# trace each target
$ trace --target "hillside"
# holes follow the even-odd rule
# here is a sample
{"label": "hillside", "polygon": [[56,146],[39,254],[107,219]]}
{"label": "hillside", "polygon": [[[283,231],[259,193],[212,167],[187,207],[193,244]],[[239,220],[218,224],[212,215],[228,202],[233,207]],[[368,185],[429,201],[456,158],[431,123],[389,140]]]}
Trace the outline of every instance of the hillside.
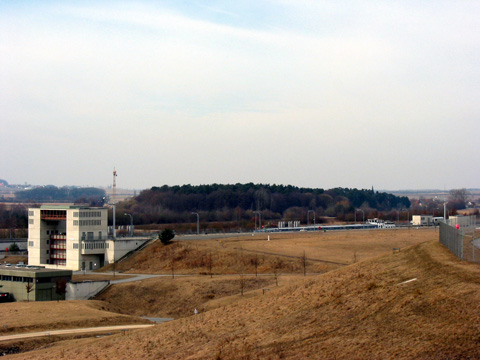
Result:
{"label": "hillside", "polygon": [[[129,273],[171,274],[172,266],[177,274],[217,274],[274,273],[303,273],[301,258],[305,253],[308,273],[323,273],[358,261],[392,252],[392,248],[402,248],[437,238],[438,234],[433,228],[417,229],[406,229],[363,230],[341,231],[258,234],[254,236],[243,236],[214,240],[174,241],[172,245],[163,246],[159,240],[135,255],[116,265],[116,270]],[[109,265],[99,270],[100,272],[113,270],[113,266]]]}
{"label": "hillside", "polygon": [[23,302],[5,303],[1,304],[1,312],[2,326],[0,329],[0,335],[8,335],[12,334],[51,330],[56,329],[65,329],[79,327],[89,327],[106,325],[145,323],[143,320],[133,316],[122,315],[117,313],[113,313],[105,310],[105,304],[99,301],[71,301],[49,302]]}
{"label": "hillside", "polygon": [[[151,329],[133,332],[128,336],[113,336],[101,339],[75,340],[56,344],[48,349],[28,353],[29,359],[83,359],[95,357],[125,359],[137,358],[150,359],[331,359],[480,359],[480,330],[478,326],[480,319],[478,300],[480,296],[480,266],[473,264],[460,262],[435,240],[405,249],[398,253],[386,255],[332,271],[309,280],[302,280],[277,290],[273,289],[264,296],[244,299],[235,304],[157,326]],[[25,358],[25,353],[10,357],[16,359]]]}

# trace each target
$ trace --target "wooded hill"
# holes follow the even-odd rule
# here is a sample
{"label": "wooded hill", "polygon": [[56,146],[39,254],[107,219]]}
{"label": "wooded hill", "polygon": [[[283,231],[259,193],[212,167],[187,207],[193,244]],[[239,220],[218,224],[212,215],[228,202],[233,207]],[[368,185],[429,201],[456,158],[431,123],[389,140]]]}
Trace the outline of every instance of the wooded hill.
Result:
{"label": "wooded hill", "polygon": [[226,185],[218,184],[191,186],[191,185],[154,187],[143,191],[137,196],[127,201],[117,204],[117,213],[121,214],[125,212],[134,214],[135,224],[172,223],[192,222],[192,212],[202,212],[202,221],[250,221],[254,216],[254,211],[261,211],[262,220],[299,220],[306,223],[308,210],[314,210],[317,217],[324,216],[338,217],[341,221],[353,216],[355,209],[362,208],[367,216],[371,212],[376,215],[379,211],[388,211],[410,207],[409,198],[396,196],[388,193],[362,189],[336,188],[328,190],[316,188],[302,188],[290,185],[276,185],[247,183]]}
{"label": "wooded hill", "polygon": [[81,188],[79,187],[58,187],[51,185],[37,187],[32,189],[17,191],[15,194],[16,201],[23,202],[63,202],[86,203],[92,206],[99,206],[103,205],[103,199],[105,196],[105,191],[101,189],[90,187]]}

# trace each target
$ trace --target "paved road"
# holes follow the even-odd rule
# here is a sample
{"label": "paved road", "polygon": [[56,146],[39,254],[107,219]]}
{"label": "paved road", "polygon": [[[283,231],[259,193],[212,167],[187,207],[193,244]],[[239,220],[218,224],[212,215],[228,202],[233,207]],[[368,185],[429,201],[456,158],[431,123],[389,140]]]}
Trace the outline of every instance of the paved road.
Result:
{"label": "paved road", "polygon": [[203,240],[220,239],[224,239],[234,237],[245,236],[249,236],[253,233],[250,231],[251,232],[233,233],[207,234],[203,234],[195,235],[197,234],[187,235],[177,235],[175,236],[175,240]]}
{"label": "paved road", "polygon": [[63,335],[85,333],[106,332],[113,331],[117,331],[138,329],[147,328],[156,325],[152,324],[138,324],[136,325],[125,325],[109,326],[86,328],[56,330],[39,332],[10,335],[0,337],[0,342],[3,341],[23,339],[27,338],[40,337],[59,335]]}

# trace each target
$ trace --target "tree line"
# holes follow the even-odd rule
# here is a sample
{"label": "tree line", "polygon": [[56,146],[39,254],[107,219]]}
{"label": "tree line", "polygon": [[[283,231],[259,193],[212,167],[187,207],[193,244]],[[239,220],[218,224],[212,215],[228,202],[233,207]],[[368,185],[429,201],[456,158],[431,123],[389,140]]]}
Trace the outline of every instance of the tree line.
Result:
{"label": "tree line", "polygon": [[335,188],[327,190],[319,188],[305,188],[288,185],[249,184],[224,184],[170,186],[166,185],[145,190],[135,197],[126,201],[117,204],[117,212],[121,214],[125,212],[134,214],[135,224],[152,224],[192,222],[192,212],[202,212],[202,221],[235,221],[250,220],[256,211],[261,212],[262,219],[276,219],[307,221],[308,210],[312,210],[319,216],[331,216],[345,219],[346,214],[352,214],[358,207],[366,210],[385,211],[395,209],[410,208],[410,200],[406,197],[372,190],[349,188]]}
{"label": "tree line", "polygon": [[104,204],[105,191],[101,189],[93,187],[58,187],[51,185],[39,187],[31,189],[19,191],[15,192],[15,200],[21,202],[36,202],[40,203],[45,202],[69,202],[87,204],[93,206],[100,206]]}

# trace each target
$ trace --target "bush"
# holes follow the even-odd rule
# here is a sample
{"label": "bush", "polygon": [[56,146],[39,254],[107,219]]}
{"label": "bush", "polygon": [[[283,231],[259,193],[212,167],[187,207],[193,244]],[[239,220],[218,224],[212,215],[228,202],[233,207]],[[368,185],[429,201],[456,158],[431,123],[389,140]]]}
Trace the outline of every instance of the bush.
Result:
{"label": "bush", "polygon": [[165,245],[169,244],[171,241],[175,236],[175,234],[173,230],[169,229],[165,229],[159,234],[159,238],[161,242]]}
{"label": "bush", "polygon": [[15,252],[20,251],[19,247],[16,243],[12,243],[9,247],[9,251],[11,252]]}

